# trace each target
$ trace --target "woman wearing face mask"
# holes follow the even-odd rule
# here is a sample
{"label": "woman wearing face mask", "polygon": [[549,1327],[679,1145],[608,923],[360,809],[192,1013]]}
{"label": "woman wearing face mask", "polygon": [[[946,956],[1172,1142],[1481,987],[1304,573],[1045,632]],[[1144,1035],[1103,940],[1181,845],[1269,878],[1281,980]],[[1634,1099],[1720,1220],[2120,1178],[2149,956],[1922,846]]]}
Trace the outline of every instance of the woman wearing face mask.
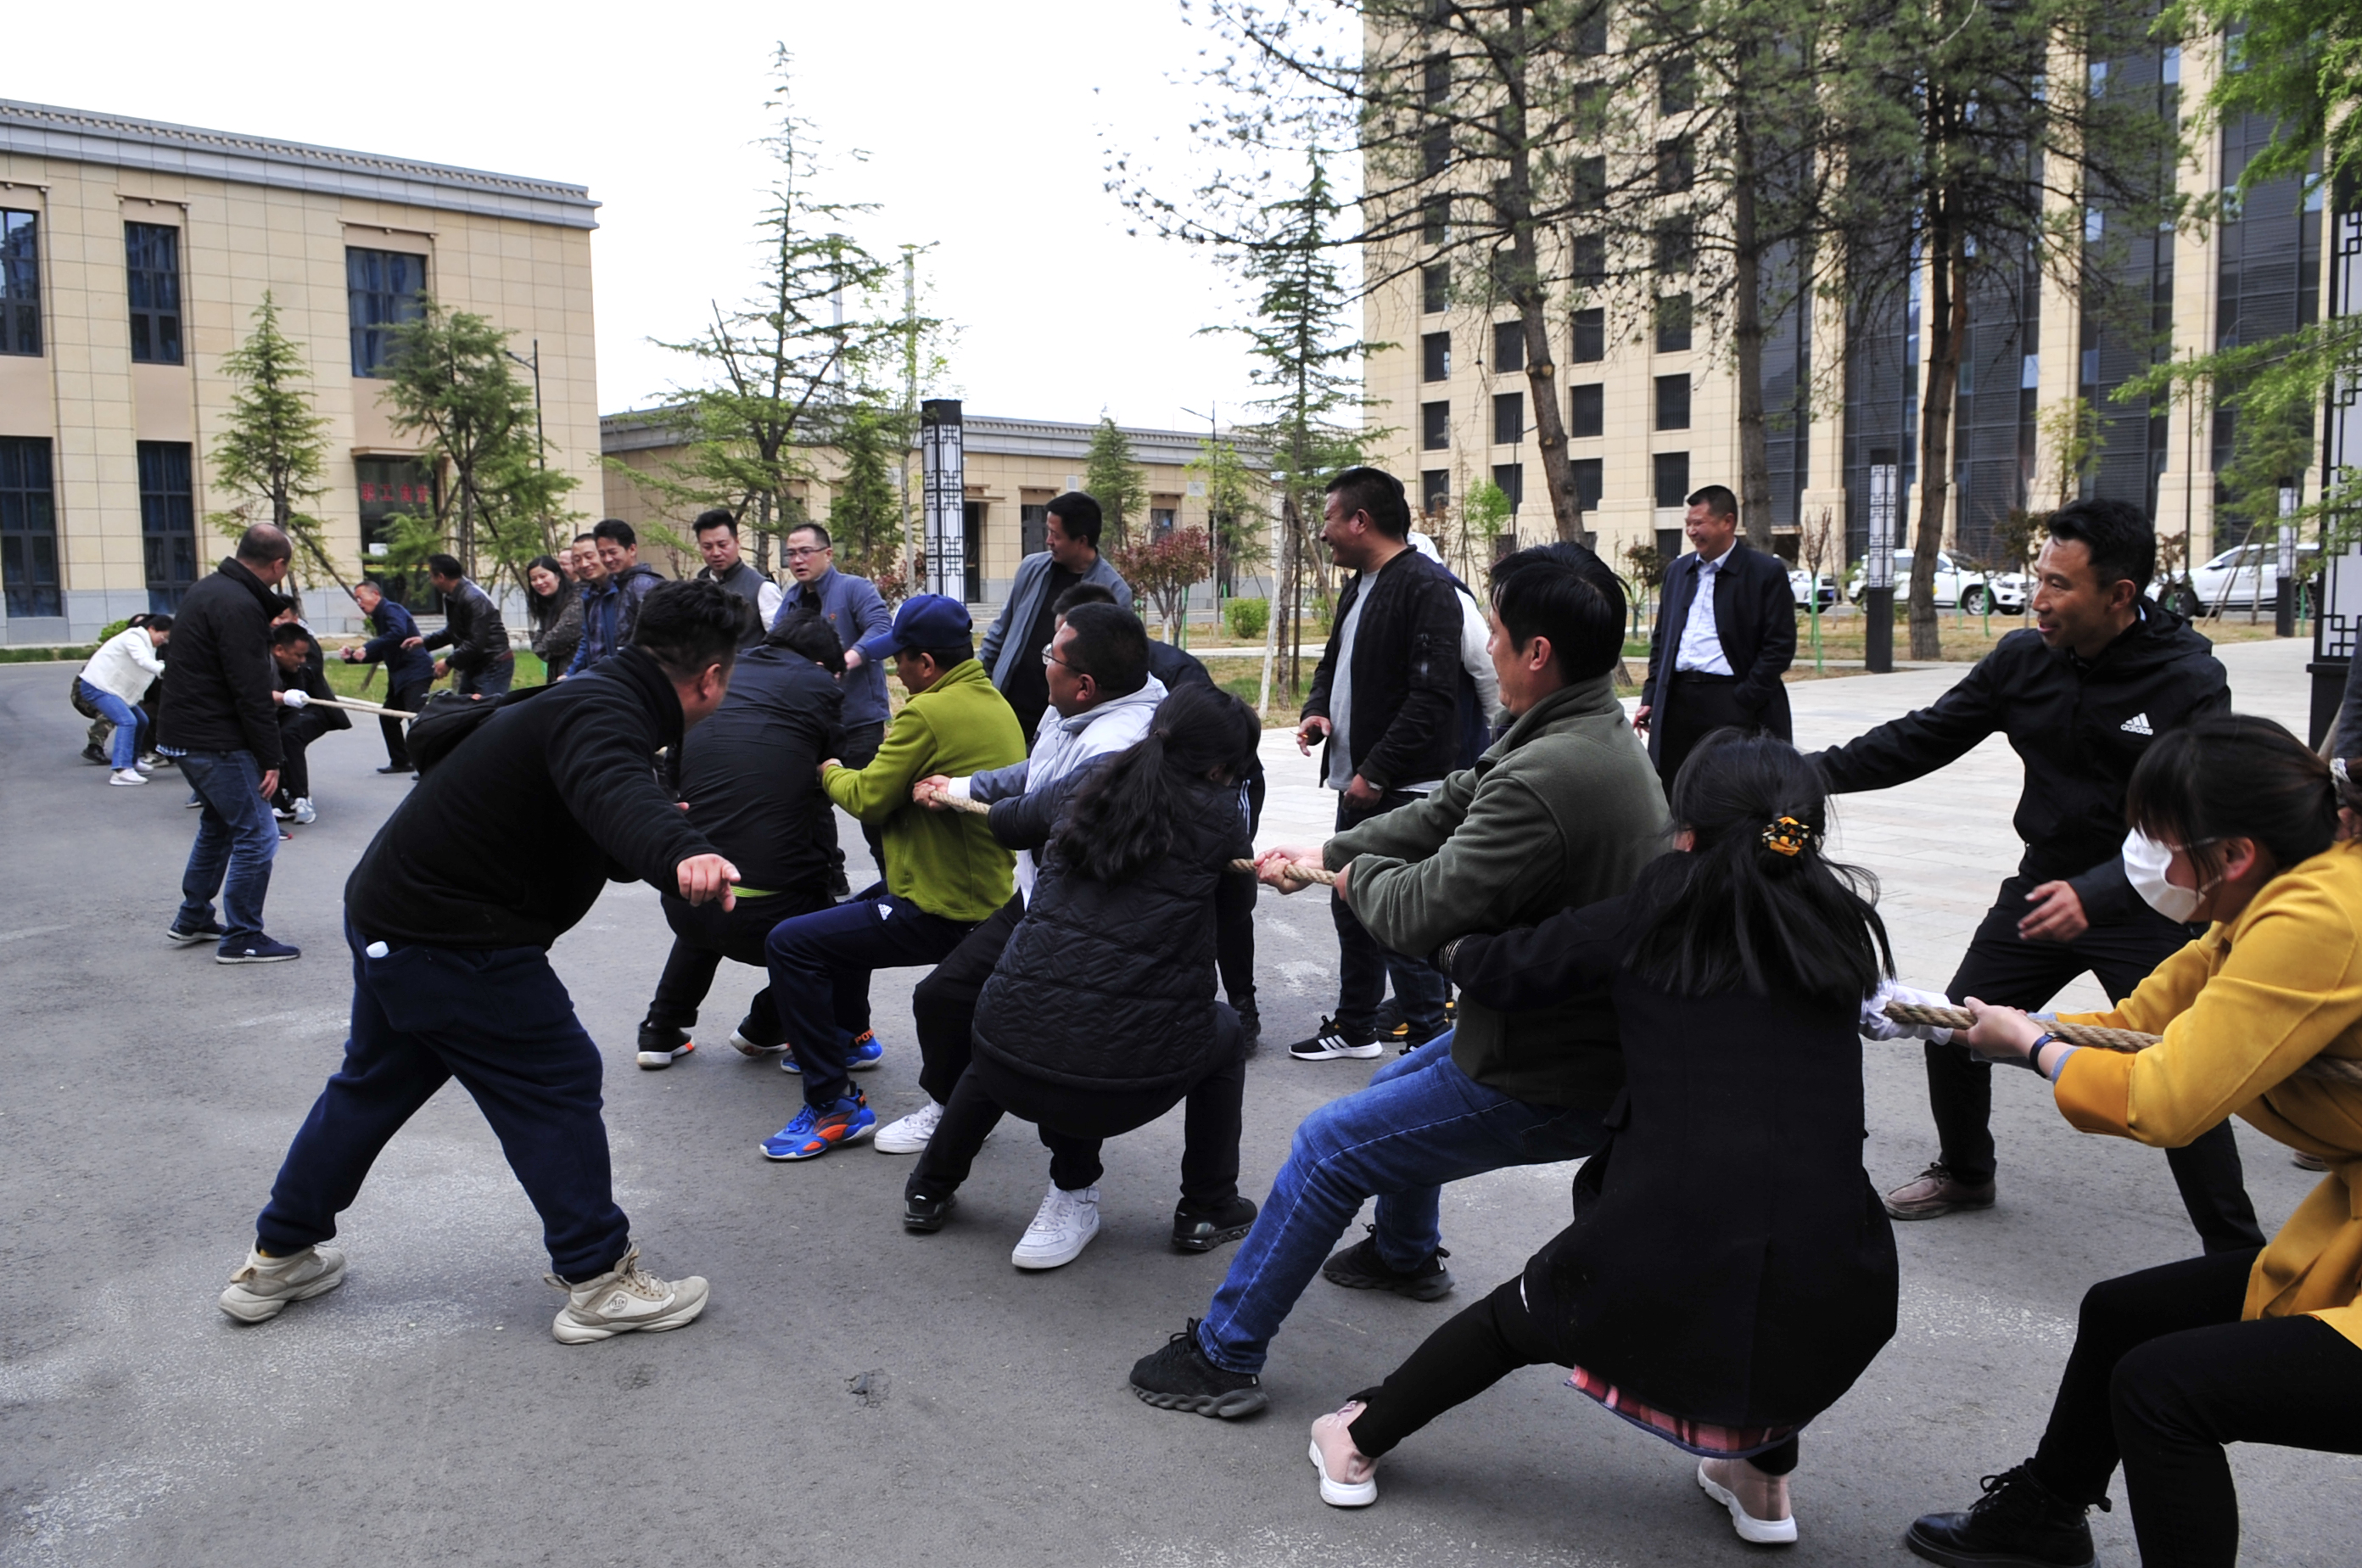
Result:
{"label": "woman wearing face mask", "polygon": [[2161,1034],[2159,1043],[2136,1055],[2065,1044],[2028,1014],[1969,1001],[1979,1021],[1964,1041],[1991,1058],[2029,1066],[2052,1083],[2058,1109],[2077,1128],[2172,1147],[2234,1113],[2270,1138],[2328,1161],[2329,1173],[2264,1249],[2217,1253],[2101,1283],[2084,1297],[2077,1341],[2042,1440],[2031,1460],[1985,1482],[1986,1496],[1965,1512],[1925,1516],[1905,1540],[1918,1555],[1946,1565],[2092,1564],[2095,1553],[2084,1517],[2121,1462],[2144,1564],[2230,1565],[2237,1555],[2238,1506],[2222,1446],[2235,1441],[2362,1453],[2362,1085],[2295,1073],[2316,1055],[2362,1061],[2362,843],[2336,841],[2340,804],[2352,805],[2326,764],[2275,723],[2224,714],[2158,737],[2129,780],[2125,869],[2135,889],[2169,920],[2214,922],[2110,1011],[2069,1020]]}

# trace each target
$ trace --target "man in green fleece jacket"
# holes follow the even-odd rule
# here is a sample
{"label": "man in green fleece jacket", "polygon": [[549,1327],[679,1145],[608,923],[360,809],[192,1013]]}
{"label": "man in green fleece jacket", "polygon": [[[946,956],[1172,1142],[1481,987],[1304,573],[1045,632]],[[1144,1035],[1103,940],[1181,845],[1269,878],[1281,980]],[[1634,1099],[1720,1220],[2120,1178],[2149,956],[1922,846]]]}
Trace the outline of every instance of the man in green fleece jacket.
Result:
{"label": "man in green fleece jacket", "polygon": [[[1440,1186],[1492,1169],[1585,1157],[1603,1143],[1602,1116],[1624,1081],[1614,1034],[1566,1010],[1503,1016],[1463,998],[1457,1027],[1374,1074],[1368,1088],[1316,1110],[1297,1130],[1290,1156],[1203,1320],[1133,1367],[1133,1390],[1152,1405],[1233,1419],[1264,1407],[1258,1376],[1272,1338],[1317,1269],[1336,1284],[1436,1300],[1452,1287],[1440,1258]],[[1558,543],[1516,553],[1494,569],[1489,649],[1513,724],[1472,768],[1450,776],[1430,797],[1341,833],[1321,849],[1279,847],[1260,857],[1264,879],[1291,891],[1286,865],[1319,857],[1337,874],[1337,890],[1381,943],[1420,956],[1469,932],[1500,932],[1625,892],[1641,867],[1671,844],[1663,792],[1611,689],[1626,618],[1621,584],[1590,550]],[[1379,1198],[1373,1235],[1321,1262],[1369,1197]]]}
{"label": "man in green fleece jacket", "polygon": [[[1027,757],[1026,742],[1012,711],[973,656],[972,624],[964,603],[944,596],[922,594],[903,602],[889,630],[855,645],[867,662],[895,657],[897,674],[911,695],[870,763],[855,770],[832,758],[820,764],[821,785],[831,800],[866,824],[882,824],[886,881],[869,896],[779,922],[766,942],[772,996],[790,1043],[782,1066],[801,1074],[806,1104],[794,1121],[761,1145],[767,1159],[808,1160],[870,1134],[877,1121],[846,1073],[876,1066],[883,1055],[869,1029],[869,977],[874,968],[937,964],[1012,895],[1014,856],[995,841],[983,816],[928,811],[913,802],[912,784],[937,774],[962,776],[1013,765]],[[761,1049],[733,1040],[752,1055]]]}

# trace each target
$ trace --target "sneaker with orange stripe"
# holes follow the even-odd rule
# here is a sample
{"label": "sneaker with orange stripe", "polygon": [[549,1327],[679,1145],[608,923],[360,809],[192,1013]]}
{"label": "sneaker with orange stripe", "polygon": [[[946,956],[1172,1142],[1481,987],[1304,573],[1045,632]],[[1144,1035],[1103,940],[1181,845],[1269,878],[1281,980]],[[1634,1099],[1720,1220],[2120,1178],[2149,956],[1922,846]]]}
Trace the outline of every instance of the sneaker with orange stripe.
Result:
{"label": "sneaker with orange stripe", "polygon": [[818,1157],[835,1146],[866,1140],[877,1125],[876,1117],[860,1096],[846,1096],[824,1109],[805,1105],[792,1121],[760,1145],[764,1157],[775,1161],[800,1161]]}

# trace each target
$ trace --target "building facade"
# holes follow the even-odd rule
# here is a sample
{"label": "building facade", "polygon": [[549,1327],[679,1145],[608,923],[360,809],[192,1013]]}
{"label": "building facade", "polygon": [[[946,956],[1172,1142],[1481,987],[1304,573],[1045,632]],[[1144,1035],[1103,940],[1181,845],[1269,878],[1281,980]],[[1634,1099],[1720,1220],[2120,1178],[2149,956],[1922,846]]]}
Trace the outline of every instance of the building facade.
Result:
{"label": "building facade", "polygon": [[[597,204],[579,186],[44,105],[0,101],[0,642],[29,645],[86,641],[108,622],[138,611],[166,610],[227,550],[226,535],[206,519],[240,504],[214,477],[210,457],[237,389],[221,365],[249,333],[251,314],[270,292],[283,331],[307,353],[314,411],[327,423],[326,492],[318,502],[330,550],[347,569],[364,564],[393,514],[431,510],[437,478],[422,460],[418,438],[396,434],[380,396],[390,326],[417,314],[423,298],[490,319],[522,357],[537,358],[547,459],[597,496],[599,470],[590,238]],[[356,623],[330,586],[313,590],[307,613],[326,630]]]}

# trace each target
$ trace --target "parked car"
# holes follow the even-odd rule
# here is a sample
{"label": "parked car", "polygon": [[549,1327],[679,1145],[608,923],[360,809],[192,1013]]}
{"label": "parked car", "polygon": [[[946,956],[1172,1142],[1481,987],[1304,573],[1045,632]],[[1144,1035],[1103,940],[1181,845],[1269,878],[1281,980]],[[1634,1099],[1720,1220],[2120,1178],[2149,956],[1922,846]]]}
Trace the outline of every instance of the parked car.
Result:
{"label": "parked car", "polygon": [[1787,575],[1795,604],[1800,610],[1810,608],[1816,598],[1819,609],[1826,610],[1835,603],[1838,595],[1838,587],[1834,577],[1827,574],[1812,574],[1801,569],[1790,569]]}
{"label": "parked car", "polygon": [[[2225,608],[2267,609],[2278,603],[2279,548],[2277,538],[2257,540],[2224,551],[2198,567],[2186,580],[2173,584],[2166,592],[2167,602],[2180,614],[2195,617]],[[2302,577],[2320,552],[2316,541],[2297,543],[2299,575]]]}
{"label": "parked car", "polygon": [[[1940,609],[1959,608],[1966,613],[1981,614],[1988,610],[2011,614],[2022,613],[2027,602],[2029,584],[2025,574],[2015,572],[1993,574],[1972,570],[1964,572],[1948,552],[1938,551],[1934,585],[1934,604]],[[1893,581],[1898,599],[1905,597],[1915,552],[1907,547],[1894,549]],[[1853,563],[1846,591],[1849,601],[1859,605],[1866,591],[1866,558]]]}

